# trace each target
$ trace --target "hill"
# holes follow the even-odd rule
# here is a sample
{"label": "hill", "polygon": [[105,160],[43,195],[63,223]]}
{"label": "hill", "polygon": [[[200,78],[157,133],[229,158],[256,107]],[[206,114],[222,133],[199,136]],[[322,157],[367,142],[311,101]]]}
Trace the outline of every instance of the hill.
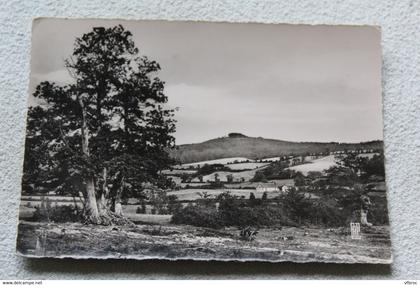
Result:
{"label": "hill", "polygon": [[326,143],[312,142],[294,142],[281,140],[269,139],[259,137],[233,136],[217,138],[200,143],[179,145],[176,149],[171,151],[170,155],[181,163],[188,163],[234,157],[245,157],[251,159],[262,159],[271,157],[275,157],[294,154],[295,155],[302,155],[312,153],[326,153],[336,151],[363,149],[383,150],[383,141],[375,141],[356,143],[344,143],[330,142]]}

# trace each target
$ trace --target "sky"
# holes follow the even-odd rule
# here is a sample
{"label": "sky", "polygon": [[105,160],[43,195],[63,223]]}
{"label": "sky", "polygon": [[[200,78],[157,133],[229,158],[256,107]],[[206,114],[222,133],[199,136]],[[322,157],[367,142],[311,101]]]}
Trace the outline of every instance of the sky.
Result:
{"label": "sky", "polygon": [[342,142],[356,142],[383,139],[382,112],[380,31],[377,27],[361,26],[345,26],[269,24],[245,24],[194,22],[92,20],[38,19],[33,23],[29,105],[36,104],[31,94],[40,82],[46,80],[65,85],[72,80],[64,66],[64,60],[71,55],[75,39],[95,27],[109,27],[120,24],[130,31],[141,54],[160,63],[162,70],[158,75],[164,82],[169,107],[178,108],[175,114],[177,125],[175,136],[177,144],[196,143],[226,135],[231,132],[238,132],[250,136],[293,141]]}

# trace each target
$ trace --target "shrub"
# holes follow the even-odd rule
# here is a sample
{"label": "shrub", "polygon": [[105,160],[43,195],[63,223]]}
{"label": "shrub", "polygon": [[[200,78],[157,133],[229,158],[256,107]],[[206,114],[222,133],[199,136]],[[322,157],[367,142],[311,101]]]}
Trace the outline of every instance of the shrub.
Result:
{"label": "shrub", "polygon": [[158,210],[158,214],[161,215],[168,215],[169,213],[168,209],[166,208],[162,208]]}
{"label": "shrub", "polygon": [[[200,202],[195,205],[191,204],[184,208],[177,209],[172,218],[172,222],[176,224],[186,224],[203,227],[218,228],[225,226],[252,227],[277,226],[297,226],[303,223],[309,223],[318,225],[333,226],[342,226],[346,225],[348,221],[349,213],[346,208],[340,207],[335,199],[324,199],[314,200],[306,198],[303,194],[292,189],[289,193],[280,197],[276,202],[267,199],[263,202],[261,199],[257,199],[251,194],[249,199],[243,199],[233,196],[228,193],[222,193],[216,199],[219,203],[218,211],[213,205],[213,203],[204,203]],[[371,214],[374,215],[378,213],[372,211]],[[380,220],[380,216],[376,219]]]}
{"label": "shrub", "polygon": [[254,176],[251,180],[253,182],[267,182],[267,179],[265,175],[262,171],[257,171]]}
{"label": "shrub", "polygon": [[284,195],[280,196],[281,205],[285,210],[289,218],[293,219],[294,221],[299,222],[303,219],[310,217],[309,209],[311,208],[312,202],[301,193],[294,188],[292,188]]}
{"label": "shrub", "polygon": [[251,192],[249,197],[248,204],[251,207],[253,207],[261,204],[261,200],[257,200],[253,192]]}
{"label": "shrub", "polygon": [[261,198],[261,201],[266,201],[268,197],[267,196],[267,192],[264,192]]}
{"label": "shrub", "polygon": [[46,206],[42,208],[42,203],[40,207],[35,207],[35,211],[33,217],[33,221],[46,222],[56,222],[60,223],[71,222],[78,222],[82,221],[82,216],[78,209],[71,205],[66,205],[50,207]]}
{"label": "shrub", "polygon": [[213,173],[217,171],[230,171],[230,168],[222,164],[210,164],[212,165],[205,164],[199,169],[197,171],[194,175],[194,177],[205,176]]}
{"label": "shrub", "polygon": [[223,225],[228,226],[269,226],[280,225],[288,223],[287,219],[283,212],[282,208],[268,203],[254,203],[257,202],[261,202],[261,200],[238,199],[228,193],[224,193],[218,196],[219,204],[219,214]]}
{"label": "shrub", "polygon": [[387,202],[385,197],[372,197],[371,199],[372,205],[369,210],[368,213],[368,221],[374,224],[375,225],[389,225]]}
{"label": "shrub", "polygon": [[313,202],[308,211],[309,216],[308,219],[310,223],[318,225],[323,225],[331,227],[340,226],[345,226],[347,223],[350,215],[348,211],[339,208],[335,205],[331,204],[328,200],[318,200],[320,201]]}
{"label": "shrub", "polygon": [[248,241],[254,241],[258,233],[258,231],[248,226],[248,227],[243,228],[240,232],[240,239]]}
{"label": "shrub", "polygon": [[145,214],[146,212],[146,204],[144,203],[140,206],[142,207],[138,206],[136,209],[136,213],[139,214]]}
{"label": "shrub", "polygon": [[214,228],[220,228],[224,226],[221,220],[218,212],[215,207],[207,207],[203,205],[194,205],[190,204],[186,206],[186,207],[175,212],[172,217],[171,222],[175,224],[186,224],[196,226]]}
{"label": "shrub", "polygon": [[229,210],[225,209],[220,210],[220,218],[225,226],[238,226],[242,227],[249,226],[258,226],[256,227],[267,226],[294,225],[287,218],[284,214],[282,209],[278,207],[271,205],[265,205],[263,206],[256,206],[252,207],[246,206],[240,206],[233,208]]}

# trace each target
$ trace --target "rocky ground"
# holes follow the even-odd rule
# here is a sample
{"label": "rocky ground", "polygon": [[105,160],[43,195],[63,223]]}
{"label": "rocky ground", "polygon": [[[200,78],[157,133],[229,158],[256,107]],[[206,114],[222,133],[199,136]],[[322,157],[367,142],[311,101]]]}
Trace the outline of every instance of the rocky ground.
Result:
{"label": "rocky ground", "polygon": [[380,227],[362,228],[362,240],[352,240],[348,229],[340,228],[331,229],[286,227],[275,229],[260,229],[256,241],[244,241],[239,238],[239,230],[235,228],[228,228],[221,230],[215,230],[182,225],[138,225],[130,227],[113,227],[84,225],[77,223],[54,224],[26,222],[21,221],[19,225],[19,237],[17,243],[17,249],[20,254],[33,257],[45,256],[49,257],[102,258],[118,258],[151,259],[157,258],[172,259],[194,259],[201,260],[205,259],[220,260],[262,260],[276,262],[284,261],[303,262],[373,263],[391,263],[391,253],[389,231],[388,227]]}

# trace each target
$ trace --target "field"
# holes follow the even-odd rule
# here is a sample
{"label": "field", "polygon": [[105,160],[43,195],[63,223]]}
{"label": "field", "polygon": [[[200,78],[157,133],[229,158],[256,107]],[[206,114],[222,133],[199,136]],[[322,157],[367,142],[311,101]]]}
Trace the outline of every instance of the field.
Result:
{"label": "field", "polygon": [[230,158],[226,158],[211,160],[202,161],[193,163],[182,164],[180,167],[181,168],[197,167],[199,166],[201,167],[206,164],[210,165],[211,164],[221,164],[236,163],[248,161],[254,161],[251,159],[249,159],[245,157],[232,157]]}
{"label": "field", "polygon": [[246,181],[250,181],[255,175],[256,171],[264,168],[267,166],[263,166],[255,169],[238,172],[236,172],[218,171],[203,177],[203,181],[215,181],[215,176],[217,173],[219,181],[224,181],[224,182],[228,181],[227,177],[228,175],[232,175],[234,181],[242,181],[240,180]]}
{"label": "field", "polygon": [[[224,184],[225,188],[230,189],[246,189],[250,187],[255,188],[257,188],[260,184],[261,186],[261,182],[243,182],[239,183],[231,183],[233,184],[226,183]],[[276,179],[274,180],[268,180],[268,183],[275,183],[277,187],[278,186],[286,185],[290,186],[294,186],[294,180],[292,179]]]}
{"label": "field", "polygon": [[[185,189],[181,190],[168,192],[169,195],[173,195],[177,196],[178,200],[183,201],[193,201],[202,197],[198,193],[205,193],[210,194],[213,199],[218,195],[225,192],[229,192],[230,194],[235,195],[239,197],[243,196],[247,199],[250,195],[250,193],[254,193],[256,198],[261,198],[264,192],[262,191],[243,189]],[[271,192],[267,192],[269,198],[273,198],[279,195],[279,191],[275,191]]]}
{"label": "field", "polygon": [[90,226],[76,223],[54,224],[25,222],[21,221],[18,228],[19,236],[17,243],[17,252],[30,256],[94,258],[168,259],[223,260],[262,260],[276,262],[290,261],[297,262],[380,263],[391,263],[390,241],[387,227],[374,227],[362,230],[362,240],[351,240],[347,229],[341,228],[328,229],[287,227],[279,228],[261,228],[256,241],[242,241],[239,237],[237,228],[226,228],[222,230],[214,230],[183,225],[138,225],[130,227],[122,227]]}
{"label": "field", "polygon": [[231,164],[225,165],[232,170],[240,170],[251,169],[255,169],[260,167],[265,166],[269,164],[268,162],[262,162],[264,163],[258,162],[244,162],[246,163],[241,163]]}
{"label": "field", "polygon": [[263,158],[262,161],[269,162],[271,162],[280,161],[281,157],[270,157],[268,158]]}
{"label": "field", "polygon": [[289,169],[297,171],[302,172],[302,174],[306,175],[311,171],[315,171],[320,172],[324,171],[337,164],[334,155],[330,155],[321,158],[312,160],[310,163],[289,167]]}
{"label": "field", "polygon": [[195,170],[183,169],[174,169],[170,170],[163,170],[162,173],[166,175],[174,175],[189,174],[193,174],[197,171]]}

